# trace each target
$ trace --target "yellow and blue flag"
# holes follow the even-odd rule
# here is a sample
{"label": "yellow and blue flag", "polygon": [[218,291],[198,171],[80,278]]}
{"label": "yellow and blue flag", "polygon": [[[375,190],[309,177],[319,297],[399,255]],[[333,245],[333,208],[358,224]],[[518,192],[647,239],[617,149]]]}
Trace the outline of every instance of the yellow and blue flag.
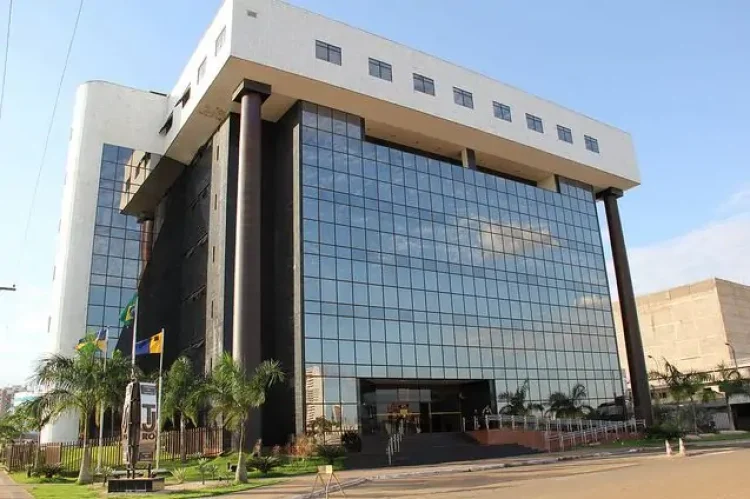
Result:
{"label": "yellow and blue flag", "polygon": [[155,335],[154,335],[147,339],[137,342],[136,345],[135,352],[136,356],[151,354],[159,354],[163,352],[164,332],[162,331]]}
{"label": "yellow and blue flag", "polygon": [[128,326],[132,325],[135,319],[136,306],[138,299],[137,293],[135,293],[122,311],[120,315],[120,321],[124,326]]}
{"label": "yellow and blue flag", "polygon": [[89,335],[85,337],[78,340],[78,343],[75,348],[76,350],[80,350],[86,345],[92,343],[97,346],[100,350],[106,352],[107,346],[107,339],[108,332],[106,328],[102,328],[97,332],[95,336]]}

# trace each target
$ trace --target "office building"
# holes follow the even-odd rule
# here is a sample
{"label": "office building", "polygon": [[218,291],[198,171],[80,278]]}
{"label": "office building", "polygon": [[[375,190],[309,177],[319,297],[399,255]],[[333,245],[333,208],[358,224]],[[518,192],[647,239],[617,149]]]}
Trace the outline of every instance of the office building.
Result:
{"label": "office building", "polygon": [[16,386],[11,386],[0,388],[0,418],[6,414],[14,408],[14,398],[18,393],[22,392],[26,389],[22,386],[14,385]]}
{"label": "office building", "polygon": [[[225,350],[249,369],[268,358],[278,359],[291,376],[288,384],[275,390],[251,422],[250,437],[281,443],[322,416],[340,426],[378,433],[396,416],[414,431],[457,431],[464,416],[488,405],[497,407],[496,395],[530,381],[532,399],[541,401],[580,382],[586,386],[590,405],[610,402],[623,391],[596,205],[601,198],[607,210],[622,296],[633,296],[616,199],[640,182],[632,141],[627,133],[458,66],[282,2],[270,0],[226,0],[170,93],[162,95],[101,82],[84,83],[78,93],[68,168],[61,262],[73,261],[60,286],[60,305],[51,323],[61,349],[74,347],[76,331],[109,323],[139,276],[139,339],[165,328],[166,363],[185,353],[207,372]],[[628,355],[646,387],[636,407],[648,415],[648,389],[634,308],[625,307],[629,334]],[[104,303],[92,303],[94,286],[104,286]],[[103,170],[112,162],[116,175],[104,186]],[[122,240],[122,255],[111,255],[112,239]],[[104,252],[93,270],[96,240]],[[122,192],[118,209],[108,202]],[[96,231],[99,210],[104,224]]]}

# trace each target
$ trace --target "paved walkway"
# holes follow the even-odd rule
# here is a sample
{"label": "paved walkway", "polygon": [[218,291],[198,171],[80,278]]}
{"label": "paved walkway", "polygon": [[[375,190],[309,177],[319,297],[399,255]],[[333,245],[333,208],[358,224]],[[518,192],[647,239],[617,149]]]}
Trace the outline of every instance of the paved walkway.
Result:
{"label": "paved walkway", "polygon": [[[750,459],[750,449],[723,451],[710,451],[701,455],[668,458],[662,455],[646,455],[601,461],[582,461],[522,468],[510,468],[483,472],[441,475],[369,482],[346,490],[346,496],[350,499],[424,499],[438,497],[454,499],[494,499],[502,497],[521,499],[631,499],[640,497],[666,499],[745,499],[749,497],[747,481],[747,464]],[[336,493],[332,498],[342,497]]]}
{"label": "paved walkway", "polygon": [[8,475],[4,472],[0,470],[0,499],[32,499],[32,497],[25,489],[22,485],[19,485],[12,481]]}
{"label": "paved walkway", "polygon": [[[358,490],[365,483],[386,483],[390,481],[417,477],[422,478],[455,473],[467,476],[467,472],[475,473],[499,469],[522,469],[518,467],[538,466],[584,459],[605,459],[617,456],[633,455],[633,453],[622,452],[582,450],[582,451],[553,454],[543,454],[470,462],[448,463],[426,466],[409,466],[362,470],[353,470],[337,472],[338,479],[345,485],[347,497],[351,495],[350,491]],[[286,480],[278,484],[234,494],[230,497],[246,499],[299,499],[307,497],[311,491],[315,475],[306,475]],[[321,490],[319,483],[315,491]],[[333,498],[341,495],[334,493]],[[387,496],[372,496],[376,497],[389,497]]]}

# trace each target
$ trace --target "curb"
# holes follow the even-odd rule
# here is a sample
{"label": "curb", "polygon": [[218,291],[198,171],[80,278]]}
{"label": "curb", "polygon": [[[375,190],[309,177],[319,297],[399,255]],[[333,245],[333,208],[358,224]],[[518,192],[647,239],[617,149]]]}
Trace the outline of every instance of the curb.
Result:
{"label": "curb", "polygon": [[[450,467],[440,467],[434,470],[410,471],[395,473],[388,473],[352,479],[342,482],[341,487],[337,485],[330,488],[329,493],[358,486],[370,482],[384,480],[389,480],[446,474],[488,471],[507,468],[523,467],[552,464],[562,462],[616,456],[622,456],[641,453],[648,453],[649,451],[643,448],[636,448],[623,451],[608,451],[582,455],[564,456],[531,459],[502,463],[471,465],[458,465]],[[313,493],[292,496],[288,499],[314,499],[325,497],[325,491],[321,490]]]}

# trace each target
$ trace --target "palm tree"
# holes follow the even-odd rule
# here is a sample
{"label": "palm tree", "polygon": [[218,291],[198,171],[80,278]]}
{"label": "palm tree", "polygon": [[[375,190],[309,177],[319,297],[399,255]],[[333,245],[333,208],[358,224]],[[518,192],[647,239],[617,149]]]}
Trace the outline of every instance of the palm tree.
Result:
{"label": "palm tree", "polygon": [[548,413],[554,415],[555,418],[567,418],[574,419],[583,417],[595,411],[592,407],[584,403],[587,398],[587,392],[585,386],[578,382],[571,390],[570,394],[559,392],[552,393],[549,398],[549,404],[550,408]]}
{"label": "palm tree", "polygon": [[103,385],[106,378],[102,363],[96,358],[97,346],[92,342],[84,345],[71,357],[56,354],[44,359],[37,365],[32,380],[44,393],[40,397],[40,404],[47,408],[50,419],[54,420],[62,414],[71,411],[78,411],[83,425],[83,450],[78,479],[79,484],[92,483],[93,477],[91,470],[91,450],[87,443],[89,428],[89,416],[96,410],[97,406],[103,399]]}
{"label": "palm tree", "polygon": [[41,443],[41,429],[48,424],[50,420],[50,412],[45,404],[45,400],[41,397],[37,397],[30,400],[25,401],[12,412],[18,417],[23,429],[37,432],[38,436],[37,447],[35,451],[33,463],[34,468],[37,468],[40,451],[39,447]]}
{"label": "palm tree", "polygon": [[205,393],[203,377],[194,372],[190,359],[181,355],[171,366],[165,376],[163,389],[161,415],[162,419],[161,424],[169,419],[176,427],[179,415],[180,447],[181,462],[186,462],[187,458],[186,439],[186,424],[188,420],[195,426],[198,422],[198,415],[203,403]]}
{"label": "palm tree", "polygon": [[[696,403],[696,397],[700,392],[702,401],[710,397],[710,392],[705,385],[713,380],[709,373],[692,371],[682,372],[664,358],[664,367],[663,371],[651,371],[650,376],[651,379],[661,381],[667,388],[673,400],[679,404],[685,400],[689,400],[690,404],[693,422],[693,429],[694,433],[698,434]],[[678,410],[678,424],[682,426],[681,416]]]}
{"label": "palm tree", "polygon": [[507,404],[499,410],[499,414],[517,416],[526,416],[531,414],[535,411],[544,411],[544,406],[538,403],[528,402],[525,401],[530,390],[529,380],[527,379],[518,387],[515,392],[503,392],[498,395],[498,400]]}
{"label": "palm tree", "polygon": [[742,377],[741,373],[735,368],[729,368],[722,362],[717,366],[718,376],[718,389],[724,395],[729,421],[730,430],[735,431],[735,426],[734,417],[730,402],[730,396],[737,394],[750,394],[750,389],[746,381]]}
{"label": "palm tree", "polygon": [[251,409],[260,407],[265,401],[267,390],[276,383],[284,380],[285,376],[278,361],[268,360],[261,363],[250,378],[239,363],[235,361],[229,353],[224,353],[219,362],[214,368],[208,383],[206,391],[211,401],[210,414],[215,418],[221,417],[226,426],[239,432],[239,453],[235,480],[240,483],[247,483],[247,472],[243,450],[245,435],[245,430],[250,414]]}

